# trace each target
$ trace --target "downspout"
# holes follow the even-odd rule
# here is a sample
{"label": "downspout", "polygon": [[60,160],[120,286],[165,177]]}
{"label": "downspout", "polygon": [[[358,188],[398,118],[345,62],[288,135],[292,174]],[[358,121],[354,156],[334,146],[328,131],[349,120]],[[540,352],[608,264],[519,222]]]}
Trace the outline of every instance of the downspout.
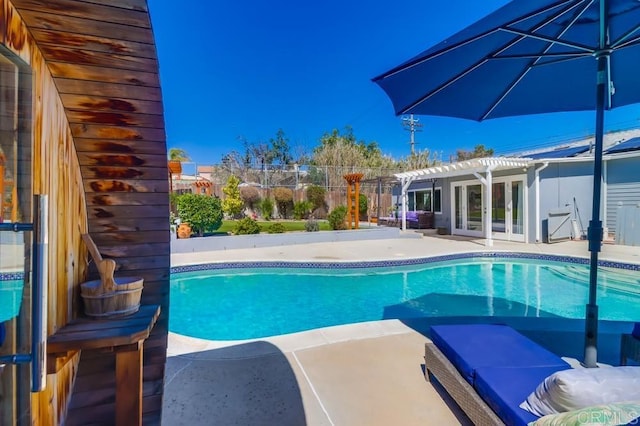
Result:
{"label": "downspout", "polygon": [[535,187],[535,222],[536,242],[539,243],[542,241],[541,236],[540,210],[540,172],[549,166],[549,162],[545,162],[540,168],[535,169],[535,179],[534,183]]}

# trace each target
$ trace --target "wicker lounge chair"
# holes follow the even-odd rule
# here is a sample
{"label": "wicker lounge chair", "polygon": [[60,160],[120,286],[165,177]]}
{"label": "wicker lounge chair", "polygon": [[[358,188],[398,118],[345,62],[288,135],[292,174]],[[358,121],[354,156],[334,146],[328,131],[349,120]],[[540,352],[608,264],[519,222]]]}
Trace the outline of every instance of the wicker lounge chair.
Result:
{"label": "wicker lounge chair", "polygon": [[468,325],[444,325],[431,327],[431,341],[425,344],[425,375],[427,380],[434,376],[475,425],[524,425],[539,418],[518,406],[539,383],[554,372],[571,368],[564,360],[507,326],[483,324],[472,324]]}
{"label": "wicker lounge chair", "polygon": [[640,364],[640,323],[636,323],[634,328],[631,334],[623,334],[621,340],[621,356],[620,365],[627,365],[628,360],[631,359]]}

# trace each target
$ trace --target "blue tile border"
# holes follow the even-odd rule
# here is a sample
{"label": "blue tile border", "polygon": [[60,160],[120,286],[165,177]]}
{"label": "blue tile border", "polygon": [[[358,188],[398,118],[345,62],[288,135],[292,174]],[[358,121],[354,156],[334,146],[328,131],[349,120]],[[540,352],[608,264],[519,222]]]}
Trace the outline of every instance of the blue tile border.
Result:
{"label": "blue tile border", "polygon": [[[176,273],[211,270],[257,268],[299,268],[322,269],[350,269],[380,267],[409,266],[464,259],[487,258],[542,260],[586,265],[590,264],[590,259],[570,256],[512,252],[469,252],[419,258],[388,260],[368,261],[322,262],[269,261],[251,261],[198,264],[172,267],[171,274]],[[640,264],[635,264],[612,261],[600,260],[599,267],[608,267],[636,271],[640,271]]]}
{"label": "blue tile border", "polygon": [[0,281],[4,281],[23,280],[24,278],[24,273],[22,272],[11,272],[7,273],[0,273]]}

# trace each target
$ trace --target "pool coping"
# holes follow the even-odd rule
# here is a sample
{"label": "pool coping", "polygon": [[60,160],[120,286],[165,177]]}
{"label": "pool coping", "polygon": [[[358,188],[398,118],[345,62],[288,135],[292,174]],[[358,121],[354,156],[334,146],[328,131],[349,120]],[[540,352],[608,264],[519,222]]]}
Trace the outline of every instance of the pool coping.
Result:
{"label": "pool coping", "polygon": [[[541,260],[587,265],[591,264],[589,258],[565,255],[544,254],[525,252],[495,251],[469,251],[458,253],[401,259],[359,261],[355,260],[333,261],[218,261],[189,265],[171,266],[171,273],[177,273],[212,270],[256,268],[285,268],[290,267],[316,269],[351,269],[381,267],[409,266],[465,259],[488,258],[496,258]],[[624,262],[600,259],[598,263],[599,267],[607,267],[635,271],[640,271],[640,263]]]}

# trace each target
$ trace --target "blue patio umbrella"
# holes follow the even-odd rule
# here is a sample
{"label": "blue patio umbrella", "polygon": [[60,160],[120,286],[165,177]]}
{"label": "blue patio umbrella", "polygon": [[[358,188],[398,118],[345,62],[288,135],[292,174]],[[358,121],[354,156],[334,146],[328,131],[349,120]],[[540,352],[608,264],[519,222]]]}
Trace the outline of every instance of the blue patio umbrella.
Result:
{"label": "blue patio umbrella", "polygon": [[597,267],[603,232],[600,214],[604,110],[640,102],[640,88],[637,77],[640,66],[640,0],[514,0],[474,24],[400,65],[373,79],[389,96],[397,114],[418,114],[457,117],[479,121],[492,118],[552,112],[592,110],[596,111],[593,199],[592,217],[588,230],[588,246],[591,253],[589,299],[586,310],[584,365],[595,368],[597,359]]}

